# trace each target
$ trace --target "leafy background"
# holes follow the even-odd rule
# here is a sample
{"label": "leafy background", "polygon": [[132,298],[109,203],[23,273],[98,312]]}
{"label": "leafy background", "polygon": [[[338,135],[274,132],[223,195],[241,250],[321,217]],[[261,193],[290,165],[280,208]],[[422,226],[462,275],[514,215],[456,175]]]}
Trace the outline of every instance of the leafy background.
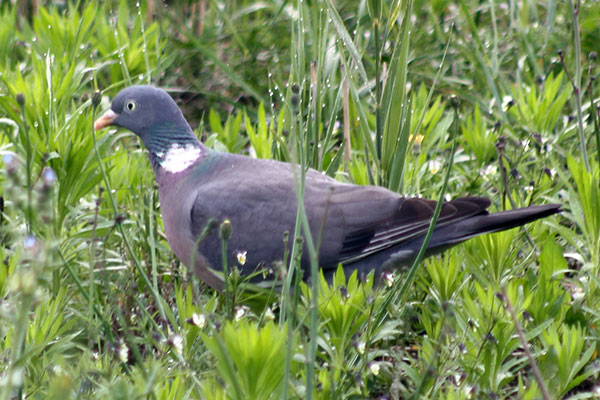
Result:
{"label": "leafy background", "polygon": [[[597,2],[522,1],[278,0],[207,0],[163,3],[149,2],[3,2],[0,8],[0,150],[2,154],[0,242],[0,398],[150,398],[154,399],[381,398],[469,399],[474,398],[597,398],[600,291],[600,181],[597,66],[600,8]],[[93,121],[121,88],[138,83],[150,83],[168,89],[206,144],[214,149],[301,163],[348,182],[380,185],[410,195],[450,198],[468,194],[489,196],[495,210],[551,202],[563,204],[563,213],[523,228],[481,237],[423,262],[417,269],[386,276],[382,285],[373,285],[373,277],[345,277],[340,269],[331,283],[315,279],[312,286],[290,281],[291,290],[269,293],[251,291],[233,271],[228,294],[216,294],[176,261],[165,240],[152,171],[137,138],[125,131],[93,132]]]}

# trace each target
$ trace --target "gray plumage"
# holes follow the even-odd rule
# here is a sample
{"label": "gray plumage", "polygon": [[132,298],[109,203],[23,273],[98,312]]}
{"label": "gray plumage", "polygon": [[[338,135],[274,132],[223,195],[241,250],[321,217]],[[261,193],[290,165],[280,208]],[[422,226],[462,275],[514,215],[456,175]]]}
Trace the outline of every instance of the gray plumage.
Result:
{"label": "gray plumage", "polygon": [[[162,90],[148,86],[135,86],[123,90],[115,97],[110,110],[96,122],[96,130],[111,124],[121,126],[139,135],[148,149],[159,187],[159,195],[165,230],[170,245],[179,259],[195,271],[202,280],[218,289],[222,288],[222,277],[213,271],[222,271],[221,243],[217,226],[226,219],[232,223],[232,234],[228,242],[228,265],[238,267],[246,276],[260,268],[269,268],[284,257],[284,232],[294,233],[297,208],[292,164],[263,160],[209,150],[199,142],[174,101]],[[346,271],[368,272],[374,270],[378,273],[405,265],[414,260],[428,228],[436,202],[429,200],[403,197],[384,188],[344,184],[311,169],[306,174],[304,201],[312,236],[318,246],[319,263],[326,276],[330,276],[341,262]],[[512,228],[558,212],[561,206],[553,204],[488,214],[489,200],[481,197],[464,197],[445,203],[425,255],[431,255],[478,235]],[[310,269],[307,251],[303,251],[301,266],[307,278]],[[246,261],[242,266],[237,255],[246,253]],[[254,281],[273,279],[259,274]],[[213,229],[205,230],[210,221],[214,221]],[[204,232],[204,239],[196,243]]]}

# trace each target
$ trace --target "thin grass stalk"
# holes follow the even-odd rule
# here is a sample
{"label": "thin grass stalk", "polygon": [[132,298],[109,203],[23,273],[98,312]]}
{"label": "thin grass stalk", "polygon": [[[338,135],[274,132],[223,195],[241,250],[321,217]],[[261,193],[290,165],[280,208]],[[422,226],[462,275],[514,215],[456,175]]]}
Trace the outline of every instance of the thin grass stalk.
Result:
{"label": "thin grass stalk", "polygon": [[[340,86],[336,92],[336,94],[334,102],[333,107],[329,110],[330,114],[322,146],[323,151],[328,151],[330,144],[334,138],[332,133],[335,125],[335,121],[339,111],[340,104],[343,100],[343,88]],[[320,157],[318,166],[318,170],[323,170],[323,157]]]}
{"label": "thin grass stalk", "polygon": [[305,76],[305,54],[304,49],[305,45],[304,38],[305,27],[304,22],[305,22],[304,11],[304,1],[298,0],[296,4],[298,13],[298,21],[295,25],[295,34],[292,40],[294,40],[295,48],[292,52],[294,59],[293,66],[296,72],[299,87],[303,87],[303,80]]}
{"label": "thin grass stalk", "polygon": [[416,274],[417,269],[426,252],[428,244],[435,229],[436,224],[440,214],[453,165],[455,152],[457,145],[457,140],[459,128],[458,115],[458,99],[452,96],[451,103],[454,109],[454,126],[449,141],[453,142],[448,158],[445,177],[443,183],[433,215],[422,245],[410,268],[407,273],[402,285],[399,290],[392,290],[385,298],[380,309],[382,310],[377,317],[376,326],[381,326],[389,305],[393,303],[396,304],[404,302]]}
{"label": "thin grass stalk", "polygon": [[322,3],[312,5],[311,12],[308,13],[311,17],[313,29],[311,29],[313,46],[316,50],[316,54],[312,53],[312,60],[310,63],[310,95],[309,102],[311,113],[310,123],[312,146],[309,142],[310,161],[308,165],[314,168],[320,164],[319,144],[321,143],[321,120],[322,116],[321,99],[321,92],[322,72],[324,52],[326,45],[324,41],[326,37],[327,30],[325,25],[328,18],[322,18],[325,12]]}
{"label": "thin grass stalk", "polygon": [[325,4],[327,5],[329,15],[332,23],[338,34],[340,40],[348,51],[352,60],[354,61],[356,69],[364,83],[368,83],[368,79],[366,71],[362,62],[362,57],[357,49],[338,12],[332,1],[333,0],[325,0]]}
{"label": "thin grass stalk", "polygon": [[593,128],[593,134],[596,139],[596,155],[598,159],[598,164],[600,167],[600,128],[598,122],[598,110],[596,107],[594,96],[594,84],[596,80],[594,73],[598,56],[597,52],[591,51],[588,56],[589,61],[588,68],[588,73],[589,79],[586,90],[589,96],[589,102],[590,112]]}
{"label": "thin grass stalk", "polygon": [[576,101],[577,123],[579,138],[581,152],[587,172],[590,172],[590,167],[583,124],[581,84],[581,41],[579,29],[579,13],[581,4],[580,0],[577,0],[577,5],[573,5],[573,0],[569,0],[570,8],[572,12],[575,54],[575,74],[572,81]]}
{"label": "thin grass stalk", "polygon": [[545,23],[546,29],[543,46],[540,48],[547,48],[550,38],[551,33],[554,26],[553,22],[555,19],[557,7],[557,0],[548,0],[546,7],[546,21]]}
{"label": "thin grass stalk", "polygon": [[120,44],[118,32],[119,32],[118,20],[115,19],[114,28],[114,34],[115,40],[117,47],[117,52],[119,59],[121,67],[122,72],[128,86],[132,85],[131,79],[124,56],[123,48]]}
{"label": "thin grass stalk", "polygon": [[[123,333],[125,339],[124,343],[129,344],[128,349],[131,349],[136,363],[141,364],[145,361],[142,355],[140,350],[137,345],[133,334],[132,334],[126,319],[123,314],[120,307],[114,307],[113,309],[116,315]],[[145,369],[141,369],[142,378],[147,379],[149,375]],[[138,296],[133,296],[136,302],[141,309],[140,302]],[[126,364],[130,360],[126,360],[126,362],[121,364]],[[152,319],[149,320],[153,321]]]}
{"label": "thin grass stalk", "polygon": [[414,279],[416,272],[416,270],[424,256],[429,242],[434,231],[439,217],[446,192],[452,169],[458,140],[457,140],[459,129],[458,104],[458,99],[454,96],[451,100],[454,110],[454,128],[451,135],[450,140],[452,143],[451,151],[448,157],[446,172],[443,183],[429,228],[425,236],[424,241],[419,252],[407,274],[399,293],[400,301],[403,302],[408,294],[408,290]]}
{"label": "thin grass stalk", "polygon": [[282,317],[279,321],[282,323],[287,320],[287,313],[293,314],[293,302],[291,296],[292,293],[291,288],[294,281],[300,279],[301,270],[297,260],[302,251],[302,242],[296,239],[301,237],[301,222],[299,212],[297,212],[295,224],[295,230],[292,237],[293,243],[291,251],[289,255],[289,263],[288,265],[286,279],[283,285],[282,296]]}
{"label": "thin grass stalk", "polygon": [[[56,125],[56,117],[54,107],[54,91],[52,81],[52,67],[51,69],[52,61],[52,56],[49,51],[46,54],[46,80],[48,92],[48,108],[47,112],[49,125],[49,131],[53,132]],[[45,145],[48,146],[49,142],[49,136],[50,135],[46,134],[44,140]]]}
{"label": "thin grass stalk", "polygon": [[[376,158],[376,152],[375,145],[372,139],[370,127],[369,127],[367,115],[361,106],[360,97],[353,81],[350,81],[350,93],[354,102],[353,104],[357,106],[355,109],[360,119],[359,123],[361,132],[363,137],[365,157],[365,163],[368,167],[367,172],[370,184],[379,184],[382,182],[379,178],[382,174],[382,166],[380,160]],[[372,164],[370,158],[370,154],[372,154],[374,159]],[[371,171],[373,167],[376,171]]]}
{"label": "thin grass stalk", "polygon": [[[281,397],[284,400],[288,398],[288,383],[291,375],[290,370],[294,352],[293,333],[295,326],[295,312],[298,300],[298,292],[297,283],[301,278],[300,255],[302,251],[303,243],[301,239],[302,229],[302,210],[298,207],[296,216],[294,232],[292,237],[293,243],[289,258],[289,262],[282,292],[282,313],[279,324],[288,323],[288,342],[286,346],[286,352]],[[291,146],[288,147],[288,155],[293,162],[292,169],[297,192],[303,192],[303,184],[304,168],[302,168],[302,179],[296,179],[298,160],[304,165],[299,145],[300,123],[296,118],[301,96],[300,80],[303,76],[303,66],[298,59],[304,59],[303,31],[301,26],[304,21],[302,16],[297,21],[293,23],[291,45],[292,58],[291,63],[290,82],[298,81],[298,83],[291,83],[287,88],[286,96],[288,100],[285,104],[290,120]],[[302,12],[302,4],[300,0],[296,3],[300,14]],[[294,290],[291,289],[294,283]]]}
{"label": "thin grass stalk", "polygon": [[596,106],[595,101],[593,94],[593,87],[590,83],[589,98],[590,96],[590,112],[592,116],[593,125],[594,129],[594,134],[596,138],[597,149],[596,150],[598,160],[598,165],[600,165],[600,128],[598,120],[598,110]]}
{"label": "thin grass stalk", "polygon": [[[281,399],[286,400],[288,397],[288,382],[290,378],[291,361],[293,356],[293,330],[295,327],[295,316],[291,307],[292,303],[292,300],[290,292],[290,283],[286,278],[286,281],[283,285],[282,289],[279,325],[281,326],[288,321],[287,339],[286,350],[284,365],[284,371],[282,380]],[[284,264],[288,261],[288,255],[289,234],[284,237]],[[300,226],[297,222],[295,226]],[[290,260],[290,266],[292,263]]]}
{"label": "thin grass stalk", "polygon": [[319,132],[319,120],[318,93],[317,62],[315,61],[311,61],[310,66],[310,86],[309,109],[311,110],[312,118],[309,118],[311,134],[307,136],[313,139],[306,144],[308,145],[307,152],[309,158],[308,165],[310,166],[314,166],[318,165],[319,141],[320,143]]}
{"label": "thin grass stalk", "polygon": [[344,65],[342,63],[340,66],[340,74],[342,78],[342,97],[343,119],[344,144],[345,152],[345,169],[348,170],[349,165],[351,162],[351,148],[350,125],[349,95],[349,78],[347,73],[344,69]]}
{"label": "thin grass stalk", "polygon": [[[282,389],[281,400],[288,400],[288,385],[290,377],[291,363],[295,348],[294,333],[297,322],[297,310],[300,299],[299,294],[300,291],[299,284],[302,278],[302,271],[300,267],[302,248],[304,242],[300,236],[301,230],[300,212],[298,209],[295,225],[294,243],[289,257],[290,261],[287,279],[284,286],[285,293],[282,293],[282,302],[285,301],[282,310],[283,317],[280,318],[280,325],[287,324],[288,328],[287,335],[286,356],[284,366],[284,371],[282,383],[284,385]],[[292,282],[294,286],[292,291],[291,289]]]}
{"label": "thin grass stalk", "polygon": [[[185,37],[193,46],[194,52],[200,54],[213,62],[219,69],[221,71],[227,75],[228,79],[240,86],[244,91],[246,93],[250,95],[260,103],[261,102],[266,103],[268,99],[261,94],[252,86],[250,82],[246,81],[230,67],[227,63],[222,61],[216,53],[197,38],[189,34]],[[188,32],[182,32],[185,34]]]}
{"label": "thin grass stalk", "polygon": [[374,40],[375,50],[375,97],[376,102],[375,106],[376,128],[376,156],[379,161],[381,158],[382,136],[382,117],[381,113],[382,87],[381,64],[381,47],[379,37],[379,29],[380,21],[378,17],[373,19]]}
{"label": "thin grass stalk", "polygon": [[[139,260],[134,252],[128,237],[121,223],[118,223],[117,227],[122,236],[124,242],[138,272],[154,298],[160,314],[161,318],[168,320],[175,326],[176,326],[172,313],[166,314],[163,304],[167,304],[162,297],[154,288],[148,276],[144,270]],[[116,217],[119,213],[117,204],[112,193],[112,186],[105,169],[98,149],[97,142],[96,132],[92,124],[93,143],[94,149],[98,164],[99,169],[103,178],[105,185],[107,194]],[[97,104],[94,103],[92,113],[92,120],[95,121],[97,108]],[[146,309],[143,310],[148,313]]]}
{"label": "thin grass stalk", "polygon": [[492,58],[492,71],[494,76],[498,76],[498,41],[499,43],[498,36],[498,31],[496,18],[495,7],[495,0],[489,0],[489,4],[491,20],[493,35]]}
{"label": "thin grass stalk", "polygon": [[[295,177],[298,207],[294,245],[290,263],[296,267],[289,269],[295,272],[288,274],[288,281],[286,285],[287,302],[289,306],[287,323],[288,327],[285,366],[281,399],[288,399],[288,384],[294,347],[293,335],[299,298],[300,264],[300,254],[302,246],[305,241],[299,240],[302,226],[307,233],[306,215],[304,207],[304,185],[305,173],[309,165],[320,166],[322,162],[319,152],[320,134],[320,124],[322,114],[320,89],[323,61],[326,49],[327,19],[322,19],[323,7],[313,7],[319,15],[312,14],[313,22],[318,25],[313,31],[313,42],[318,44],[316,60],[310,63],[309,109],[312,110],[312,117],[306,128],[310,128],[312,132],[304,137],[312,139],[312,149],[310,140],[305,140],[302,144],[302,112],[296,113],[296,109],[291,109],[293,133],[292,138],[296,143],[293,147],[298,152],[295,156],[291,154],[297,161],[301,169],[301,178]],[[314,284],[311,298],[310,327],[309,341],[310,340],[307,368],[306,398],[312,398],[314,383],[314,367],[316,355],[316,351],[318,320],[318,306],[314,299],[318,299],[318,292],[314,292]],[[305,11],[299,3],[299,11],[300,15],[296,37],[293,41],[296,47],[293,53],[296,58],[297,76],[298,82],[302,87],[304,72],[304,59],[303,32],[307,31],[305,27]],[[314,250],[314,243],[309,231],[305,236],[311,260],[311,282],[318,282],[318,263],[316,259],[317,250]],[[301,109],[301,96],[298,96],[297,108]],[[296,283],[294,291],[289,290],[292,281]]]}
{"label": "thin grass stalk", "polygon": [[[84,20],[82,17],[79,21],[79,23],[75,37],[74,43],[76,50],[79,46],[80,40],[80,36]],[[69,12],[74,13],[78,11],[80,6],[81,0],[77,0],[74,4],[69,4],[70,8]],[[75,64],[77,57],[77,51],[73,51],[71,55],[71,64]],[[98,4],[94,2],[88,4],[90,7],[92,3],[96,10],[95,14],[97,14],[97,10]]]}
{"label": "thin grass stalk", "polygon": [[[307,369],[307,378],[306,387],[307,389],[306,400],[312,400],[315,383],[315,369],[318,335],[318,325],[319,275],[319,269],[317,251],[311,233],[310,227],[306,213],[304,202],[304,194],[306,173],[308,166],[308,160],[302,156],[300,165],[301,172],[299,177],[295,176],[296,186],[296,192],[299,214],[302,225],[305,241],[309,253],[311,284],[310,313],[309,346]],[[306,148],[306,145],[299,148]],[[302,117],[302,112],[298,114]],[[298,128],[302,127],[299,123]],[[297,169],[293,168],[294,172]]]}
{"label": "thin grass stalk", "polygon": [[218,358],[225,361],[224,363],[227,369],[228,374],[233,385],[233,393],[230,393],[234,399],[239,400],[245,400],[242,389],[240,383],[237,378],[235,364],[227,348],[227,346],[219,334],[215,333],[213,336],[217,342],[220,352],[221,357]]}
{"label": "thin grass stalk", "polygon": [[[337,108],[335,105],[331,110],[326,110],[324,101],[330,96],[332,92],[325,83],[324,74],[324,65],[327,58],[328,42],[330,29],[330,25],[327,11],[322,2],[319,2],[318,10],[319,14],[318,48],[317,59],[317,76],[318,90],[316,90],[317,96],[315,99],[316,116],[315,120],[318,133],[315,149],[317,156],[317,161],[314,165],[319,170],[323,170],[323,154],[328,151],[327,145],[332,140],[331,133],[334,126],[329,126],[324,122],[327,120],[326,111],[334,118],[337,114]],[[330,75],[329,80],[333,79]]]}
{"label": "thin grass stalk", "polygon": [[229,272],[228,265],[227,247],[228,241],[231,235],[231,224],[229,220],[225,220],[220,226],[221,250],[222,264],[224,280],[224,289],[225,305],[227,316],[230,320],[233,314],[233,310],[231,302],[230,281],[230,276]]}
{"label": "thin grass stalk", "polygon": [[[27,334],[30,311],[34,304],[34,296],[31,294],[26,294],[21,291],[21,299],[17,313],[17,320],[14,326],[14,330],[16,333],[16,337],[12,344],[13,344],[10,354],[10,359],[7,370],[3,372],[4,380],[4,389],[0,398],[2,400],[7,400],[12,399],[11,393],[14,379],[13,378],[16,369],[16,365],[20,360],[23,354]],[[22,388],[20,388],[17,398],[21,398],[21,392]]]}
{"label": "thin grass stalk", "polygon": [[158,282],[158,262],[156,254],[156,243],[155,239],[158,235],[155,223],[154,225],[155,217],[155,198],[154,191],[150,191],[150,199],[148,209],[148,230],[150,245],[150,256],[152,272],[152,283],[155,291],[159,293]]}
{"label": "thin grass stalk", "polygon": [[307,360],[307,366],[306,399],[311,400],[313,396],[315,373],[316,354],[318,337],[318,320],[319,316],[318,312],[319,290],[319,270],[317,252],[312,237],[304,205],[304,191],[303,189],[305,177],[305,169],[302,167],[302,173],[300,178],[302,183],[298,182],[296,190],[298,206],[306,243],[309,253],[311,277],[310,319],[309,340],[309,350]]}
{"label": "thin grass stalk", "polygon": [[508,181],[508,175],[504,166],[504,140],[501,141],[499,140],[496,146],[497,147],[498,161],[499,169],[504,189],[504,195],[509,201],[511,209],[516,209],[517,205],[513,198]]}
{"label": "thin grass stalk", "polygon": [[385,114],[385,123],[382,140],[382,154],[380,160],[384,185],[392,190],[398,190],[401,184],[408,140],[410,125],[406,126],[406,123],[410,117],[408,96],[406,88],[410,39],[409,21],[412,10],[412,1],[408,1],[404,9],[404,16],[396,40],[398,44],[394,48],[390,65],[390,70],[383,95],[382,103]]}
{"label": "thin grass stalk", "polygon": [[311,233],[304,204],[304,188],[307,165],[308,141],[303,139],[302,131],[303,123],[302,112],[298,112],[302,107],[301,96],[305,72],[304,64],[305,56],[303,35],[305,31],[304,2],[298,0],[297,4],[299,16],[298,21],[295,25],[295,35],[292,53],[295,59],[292,66],[295,71],[300,86],[298,96],[297,103],[291,104],[290,113],[292,121],[291,137],[293,151],[289,153],[293,161],[292,172],[293,170],[298,211],[298,221],[301,225],[305,244],[309,253],[311,286],[309,341],[306,370],[306,392],[304,397],[308,400],[312,400],[315,385],[315,368],[318,333],[318,300],[319,278],[317,253]]}
{"label": "thin grass stalk", "polygon": [[160,22],[164,17],[159,13],[162,7],[158,7],[157,10],[158,18],[157,27],[159,34],[154,34],[155,42],[154,40],[156,62],[155,60],[155,70],[157,73],[157,80],[160,76],[160,73],[163,69],[161,65],[163,52],[160,49],[160,42],[159,38],[165,34],[162,29],[162,25]]}
{"label": "thin grass stalk", "polygon": [[[146,70],[146,74],[147,84],[151,84],[151,71],[148,52],[146,37],[144,22],[144,18],[142,17],[141,6],[140,2],[136,2],[136,6],[138,9],[138,17],[139,15],[141,34],[142,34],[143,46],[142,51],[144,55],[145,66]],[[149,4],[150,2],[146,3]]]}
{"label": "thin grass stalk", "polygon": [[435,88],[437,87],[437,83],[441,74],[442,69],[445,64],[446,59],[455,30],[455,26],[453,23],[452,25],[446,45],[440,64],[438,68],[427,97],[420,117],[414,130],[415,135],[413,137],[410,143],[409,147],[413,146],[415,142],[424,120],[429,105],[433,96]]}
{"label": "thin grass stalk", "polygon": [[[300,159],[300,163],[292,162],[300,168],[292,167],[294,178],[296,195],[298,210],[298,219],[303,232],[304,242],[309,253],[311,286],[309,342],[307,358],[306,373],[306,400],[312,400],[314,391],[316,354],[318,334],[318,306],[319,284],[318,258],[317,253],[312,236],[304,204],[304,187],[307,168],[306,161],[300,152],[302,148],[299,144],[300,127],[302,126],[301,121],[296,121],[295,113],[292,113],[293,129],[292,141],[296,144],[292,146],[298,153],[290,153],[296,160]],[[301,117],[301,113],[297,114]]]}
{"label": "thin grass stalk", "polygon": [[479,30],[472,16],[472,11],[470,5],[464,0],[459,1],[461,11],[469,26],[472,36],[470,38],[464,38],[465,42],[473,40],[476,45],[477,51],[474,52],[475,60],[478,64],[478,65],[484,73],[489,89],[491,90],[496,104],[497,110],[504,121],[505,115],[502,105],[502,99],[493,75],[490,70],[488,63],[490,62],[485,53],[485,46],[479,34]]}
{"label": "thin grass stalk", "polygon": [[[318,294],[319,284],[318,261],[317,254],[312,237],[304,205],[304,192],[305,176],[307,168],[306,161],[300,153],[299,138],[301,124],[297,121],[296,117],[295,110],[291,110],[292,120],[292,147],[295,151],[289,152],[292,159],[292,170],[294,178],[296,196],[298,208],[296,226],[296,231],[299,235],[301,227],[305,241],[296,241],[293,248],[292,255],[297,254],[303,243],[306,245],[309,252],[311,285],[309,341],[306,370],[306,389],[305,398],[311,400],[313,396],[315,376],[315,372],[314,374],[318,332]],[[291,260],[299,271],[300,258]],[[291,276],[287,281],[291,283]],[[296,162],[300,159],[300,163]]]}
{"label": "thin grass stalk", "polygon": [[[429,383],[433,380],[435,380],[435,375],[439,368],[439,364],[442,363],[441,358],[441,347],[446,335],[445,333],[451,330],[447,322],[448,318],[446,310],[442,309],[442,314],[440,323],[441,327],[439,335],[436,339],[433,349],[433,355],[427,365],[424,372],[421,376],[415,391],[410,398],[416,400],[421,399]],[[431,393],[429,393],[430,397]]]}
{"label": "thin grass stalk", "polygon": [[[25,139],[26,160],[25,161],[27,192],[26,217],[26,230],[28,235],[32,235],[32,214],[31,204],[32,192],[31,176],[32,162],[32,154],[30,134],[25,112],[25,99],[22,94],[17,96],[17,102],[20,104],[21,116],[23,123],[23,128]],[[22,100],[18,101],[20,97]]]}
{"label": "thin grass stalk", "polygon": [[[497,150],[498,157],[499,169],[504,190],[503,197],[508,198],[511,208],[512,209],[517,209],[518,205],[513,198],[508,179],[508,175],[504,166],[504,162],[503,160],[507,159],[504,155],[504,148],[505,144],[499,140],[496,146]],[[523,229],[525,236],[527,240],[535,251],[537,251],[537,247],[533,239],[527,231],[528,230]],[[505,201],[502,202],[505,203]]]}
{"label": "thin grass stalk", "polygon": [[104,317],[100,310],[95,303],[91,302],[91,298],[88,292],[84,287],[79,277],[71,267],[69,263],[61,250],[57,248],[57,252],[61,260],[63,265],[75,283],[79,292],[83,297],[86,301],[90,302],[95,315],[99,318],[102,323],[103,327],[105,328],[104,332],[108,340],[112,342],[115,340],[110,324]]}
{"label": "thin grass stalk", "polygon": [[[283,324],[285,322],[287,315],[287,308],[289,304],[287,302],[289,294],[290,285],[288,282],[287,275],[282,275],[285,273],[282,271],[287,271],[288,266],[291,262],[288,264],[290,253],[289,243],[290,235],[290,231],[285,231],[283,240],[284,244],[283,264],[281,269],[282,273],[281,277],[282,281],[280,303],[279,324]],[[282,279],[286,278],[285,280]]]}
{"label": "thin grass stalk", "polygon": [[251,52],[246,45],[245,41],[239,34],[239,29],[238,22],[234,21],[232,17],[233,11],[234,11],[230,1],[225,2],[225,9],[221,8],[223,3],[215,0],[209,0],[212,6],[212,10],[220,17],[223,22],[223,33],[227,35],[227,36],[231,36],[233,40],[238,46],[242,51],[245,56]]}
{"label": "thin grass stalk", "polygon": [[[149,318],[150,323],[154,326],[154,330],[160,334],[162,340],[166,339],[165,335],[161,332],[161,327],[154,318]],[[125,332],[125,336],[130,343],[135,343],[127,325],[125,322],[123,322],[122,327]],[[137,346],[133,346],[132,348],[137,360],[140,365],[142,364],[144,360]],[[133,297],[139,309],[145,310],[148,308],[146,304],[142,303],[142,299],[137,296]],[[177,361],[183,364],[187,364],[187,362],[179,352],[173,351],[172,353]],[[195,385],[201,389],[202,385],[198,379],[195,374],[191,374],[191,378]],[[148,374],[144,368],[140,368],[144,379],[148,379]],[[124,321],[123,315],[120,312],[120,310],[117,306],[117,312],[119,317]],[[125,365],[128,369],[126,363]]]}
{"label": "thin grass stalk", "polygon": [[[172,326],[178,326],[172,313],[165,313],[163,304],[167,303],[154,288],[135,254],[127,236],[121,224],[116,224],[120,232],[127,249],[138,271],[153,297],[159,311],[161,318],[170,322]],[[112,193],[111,185],[105,170],[98,150],[96,134],[93,126],[92,126],[94,150],[103,179],[106,186],[106,190],[115,215],[117,215],[118,211],[117,205]],[[154,326],[156,330],[164,340],[166,337],[152,315],[148,311],[148,307],[140,302],[138,298],[134,296],[134,298],[138,304],[140,309]],[[124,330],[125,336],[130,343],[134,343],[133,337],[129,331],[128,327],[118,306],[115,310],[119,319],[124,322],[120,325]],[[137,347],[133,345],[132,350],[137,360],[143,364],[143,358]],[[92,121],[95,121],[97,106],[93,101]],[[186,362],[180,353],[174,352],[178,361],[184,363]],[[200,381],[192,374],[191,378],[198,387],[201,387]],[[143,377],[147,378],[145,370],[142,370]],[[81,286],[79,282],[77,286]]]}
{"label": "thin grass stalk", "polygon": [[551,397],[545,384],[538,366],[530,350],[529,345],[518,321],[517,316],[508,297],[505,286],[501,288],[505,307],[512,319],[514,327],[530,365],[532,369],[533,374],[542,394],[543,400],[550,400]]}
{"label": "thin grass stalk", "polygon": [[[104,189],[103,187],[99,187],[98,192],[98,196],[95,203],[93,223],[89,251],[89,290],[90,295],[88,298],[88,314],[90,329],[91,327],[91,321],[93,320],[94,306],[97,300],[95,284],[96,251],[96,243],[97,239],[96,232],[99,212],[102,196]],[[91,328],[89,332],[92,332]]]}
{"label": "thin grass stalk", "polygon": [[412,99],[407,95],[404,100],[404,106],[402,107],[401,126],[397,143],[397,154],[392,158],[392,162],[388,179],[388,188],[396,192],[402,192],[404,181],[404,170],[408,145],[410,138],[410,132],[412,113]]}
{"label": "thin grass stalk", "polygon": [[[383,132],[382,109],[382,94],[384,91],[383,83],[385,78],[385,74],[382,70],[381,59],[381,55],[383,47],[381,43],[385,43],[385,36],[383,41],[380,37],[382,33],[380,29],[382,22],[382,15],[383,5],[380,0],[370,0],[366,2],[371,19],[374,35],[375,81],[375,146],[376,152],[374,156],[376,160],[381,160],[382,156],[382,138]],[[390,25],[388,19],[388,27],[384,30],[386,36],[390,26],[394,24],[395,18],[389,18],[392,22]],[[381,182],[382,176],[377,176],[377,183]]]}
{"label": "thin grass stalk", "polygon": [[[365,345],[365,348],[361,357],[362,365],[360,370],[361,374],[365,374],[366,370],[368,366],[370,349],[371,349],[372,330],[373,324],[373,318],[375,314],[375,300],[374,297],[372,302],[370,302],[368,318],[367,319],[367,324],[365,332],[366,332],[364,341]],[[363,395],[366,399],[369,393],[367,391],[366,385],[360,385],[363,391]],[[374,279],[374,274],[372,274],[370,279]],[[364,285],[363,288],[364,291]]]}

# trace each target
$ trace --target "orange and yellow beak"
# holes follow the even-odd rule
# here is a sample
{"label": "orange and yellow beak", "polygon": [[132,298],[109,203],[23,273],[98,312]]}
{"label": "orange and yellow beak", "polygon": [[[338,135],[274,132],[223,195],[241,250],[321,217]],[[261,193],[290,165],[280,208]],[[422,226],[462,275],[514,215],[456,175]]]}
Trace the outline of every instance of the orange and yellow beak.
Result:
{"label": "orange and yellow beak", "polygon": [[108,111],[95,121],[94,126],[94,127],[96,131],[104,128],[112,124],[114,120],[118,117],[119,114],[118,114],[113,111],[109,109]]}

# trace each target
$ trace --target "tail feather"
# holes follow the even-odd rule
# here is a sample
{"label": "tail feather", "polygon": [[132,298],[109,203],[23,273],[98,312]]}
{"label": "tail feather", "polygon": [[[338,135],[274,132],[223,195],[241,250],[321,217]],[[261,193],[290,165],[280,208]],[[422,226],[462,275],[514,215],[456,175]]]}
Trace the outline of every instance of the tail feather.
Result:
{"label": "tail feather", "polygon": [[[462,242],[479,235],[506,230],[561,212],[560,204],[549,204],[518,209],[489,214],[484,210],[480,213],[436,227],[429,243],[425,256],[430,256],[441,252]],[[376,268],[379,273],[402,267],[412,263],[422,245],[425,235],[424,233],[408,241],[402,242],[388,249],[350,263],[344,266],[348,271],[353,270],[366,273],[373,269],[373,265],[380,265]],[[330,273],[335,269],[329,269]]]}
{"label": "tail feather", "polygon": [[461,221],[454,225],[445,227],[435,231],[429,246],[430,249],[434,250],[438,247],[445,247],[462,242],[479,235],[506,230],[552,215],[561,211],[560,204],[548,204],[499,212],[491,214],[474,216]]}

